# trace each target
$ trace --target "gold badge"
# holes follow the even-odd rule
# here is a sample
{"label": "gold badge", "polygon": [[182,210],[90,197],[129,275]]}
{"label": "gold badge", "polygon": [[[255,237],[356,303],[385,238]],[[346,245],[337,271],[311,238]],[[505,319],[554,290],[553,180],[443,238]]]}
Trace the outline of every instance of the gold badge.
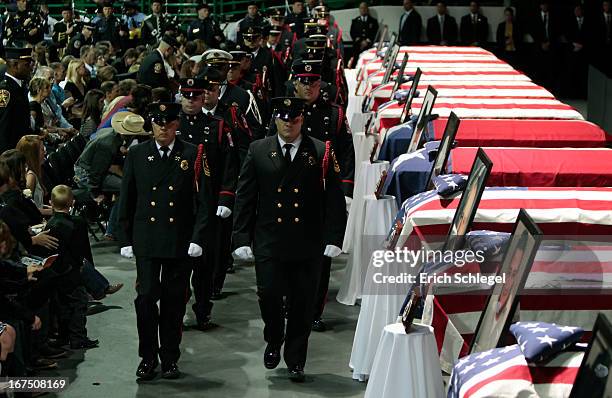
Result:
{"label": "gold badge", "polygon": [[312,70],[312,66],[310,65],[305,65],[305,70],[306,72],[310,72]]}
{"label": "gold badge", "polygon": [[284,101],[284,105],[288,107],[289,106],[291,106],[291,100],[289,99],[285,99]]}
{"label": "gold badge", "polygon": [[4,108],[4,107],[8,106],[10,99],[10,93],[8,90],[4,89],[0,90],[0,108]]}
{"label": "gold badge", "polygon": [[193,86],[194,84],[194,80],[192,79],[188,79],[187,81],[187,85],[189,86]]}
{"label": "gold badge", "polygon": [[162,104],[159,106],[159,110],[162,112],[164,112],[166,109],[166,105]]}
{"label": "gold badge", "polygon": [[180,164],[181,169],[185,171],[188,169],[189,165],[188,166],[188,161],[186,160],[182,160]]}
{"label": "gold badge", "polygon": [[154,72],[157,73],[161,73],[163,66],[161,63],[155,63],[154,66]]}

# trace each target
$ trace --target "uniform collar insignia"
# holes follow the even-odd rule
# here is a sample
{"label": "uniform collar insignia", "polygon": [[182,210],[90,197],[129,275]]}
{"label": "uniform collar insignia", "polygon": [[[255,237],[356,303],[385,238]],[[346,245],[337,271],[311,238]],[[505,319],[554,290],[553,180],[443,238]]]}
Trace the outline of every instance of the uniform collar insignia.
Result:
{"label": "uniform collar insignia", "polygon": [[154,156],[149,156],[148,159],[148,161],[152,162],[154,160]]}
{"label": "uniform collar insignia", "polygon": [[272,151],[274,152],[271,152],[271,157],[276,157],[278,155],[276,151]]}

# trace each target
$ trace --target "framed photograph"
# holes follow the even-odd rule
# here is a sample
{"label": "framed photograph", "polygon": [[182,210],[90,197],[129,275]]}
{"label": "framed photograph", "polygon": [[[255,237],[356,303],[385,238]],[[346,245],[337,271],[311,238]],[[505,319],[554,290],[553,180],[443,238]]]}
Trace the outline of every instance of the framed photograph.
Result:
{"label": "framed photograph", "polygon": [[403,56],[402,62],[399,68],[396,79],[391,91],[391,95],[390,98],[393,99],[394,94],[395,94],[401,85],[404,73],[408,60],[409,56],[408,53],[404,53]]}
{"label": "framed photograph", "polygon": [[421,142],[423,132],[426,131],[432,110],[437,97],[437,91],[432,86],[428,86],[416,124],[416,126],[413,132],[410,143],[407,150],[407,153],[411,153],[417,150]]}
{"label": "framed photograph", "polygon": [[383,25],[379,30],[375,39],[375,43],[377,41],[376,53],[378,54],[382,49],[383,44],[385,40],[388,31],[388,27],[387,25]]}
{"label": "framed photograph", "polygon": [[411,107],[412,102],[416,94],[422,73],[423,72],[418,67],[413,77],[412,82],[409,93],[403,108],[400,118],[400,124],[405,123],[410,115]]}
{"label": "framed photograph", "polygon": [[518,304],[520,295],[528,276],[542,237],[542,232],[525,210],[521,208],[510,239],[507,250],[503,258],[502,263],[497,275],[501,276],[505,275],[505,283],[496,283],[487,301],[485,308],[480,317],[470,348],[470,354],[489,350],[499,346],[509,328]]}
{"label": "framed photograph", "polygon": [[612,324],[608,318],[603,314],[599,313],[592,332],[592,338],[583,359],[570,394],[570,398],[595,397],[609,397],[612,393],[612,377],[609,376],[612,365]]}
{"label": "framed photograph", "polygon": [[446,124],[445,128],[432,168],[428,179],[427,190],[434,189],[433,178],[439,176],[446,167],[451,150],[460,124],[460,120],[452,110]]}
{"label": "framed photograph", "polygon": [[389,57],[386,67],[385,73],[381,82],[381,86],[387,84],[390,80],[391,75],[394,71],[397,58],[400,49],[399,45],[394,45],[391,49],[391,54]]}
{"label": "framed photograph", "polygon": [[483,149],[479,148],[470,172],[467,183],[460,200],[449,230],[449,237],[453,243],[448,245],[447,250],[453,250],[462,245],[462,239],[469,230],[475,215],[493,165]]}

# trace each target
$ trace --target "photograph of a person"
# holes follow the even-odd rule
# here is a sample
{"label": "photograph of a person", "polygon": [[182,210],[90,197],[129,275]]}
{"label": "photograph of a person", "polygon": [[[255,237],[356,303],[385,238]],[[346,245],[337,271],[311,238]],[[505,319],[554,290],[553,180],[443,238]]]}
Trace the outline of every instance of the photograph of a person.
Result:
{"label": "photograph of a person", "polygon": [[429,190],[434,188],[433,179],[441,174],[446,168],[449,156],[460,124],[460,120],[453,111],[451,112],[446,124],[444,133],[439,145],[429,178],[428,187]]}
{"label": "photograph of a person", "polygon": [[410,86],[409,92],[400,117],[400,123],[402,124],[407,122],[411,114],[411,108],[412,102],[415,97],[421,77],[422,73],[421,69],[417,67],[416,71],[412,79],[411,88]]}
{"label": "photograph of a person", "polygon": [[411,153],[417,150],[421,142],[422,135],[428,128],[429,119],[437,97],[437,91],[432,86],[428,86],[418,117],[415,130],[412,135],[410,143],[407,150],[407,153]]}
{"label": "photograph of a person", "polygon": [[526,281],[541,240],[542,232],[525,210],[521,209],[514,227],[507,251],[504,256],[501,267],[497,274],[499,276],[505,275],[505,283],[496,283],[487,301],[485,308],[480,317],[471,346],[470,353],[486,351],[497,347],[504,334],[508,329],[518,302],[519,297]]}

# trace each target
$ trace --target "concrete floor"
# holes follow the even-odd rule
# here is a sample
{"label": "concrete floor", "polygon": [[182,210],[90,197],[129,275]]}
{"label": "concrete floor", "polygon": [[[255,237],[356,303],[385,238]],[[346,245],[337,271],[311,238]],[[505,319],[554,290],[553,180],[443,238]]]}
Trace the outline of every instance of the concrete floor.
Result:
{"label": "concrete floor", "polygon": [[[50,396],[82,398],[171,397],[363,397],[366,385],[352,380],[348,364],[359,308],[338,304],[334,299],[329,302],[324,317],[332,329],[324,333],[312,333],[310,341],[305,383],[300,385],[287,381],[283,361],[277,369],[269,371],[263,367],[262,357],[265,346],[262,335],[263,323],[260,319],[254,286],[254,266],[239,266],[236,273],[228,276],[225,291],[229,297],[216,302],[212,318],[221,327],[207,332],[186,329],[183,336],[182,355],[179,365],[183,375],[182,379],[169,381],[161,379],[146,383],[137,383],[134,374],[139,361],[137,353],[137,333],[133,301],[134,297],[135,265],[133,261],[120,257],[116,246],[101,243],[93,245],[97,268],[113,283],[122,281],[126,285],[120,292],[103,300],[99,307],[100,313],[88,316],[88,329],[90,337],[100,339],[100,348],[72,354],[69,359],[60,360],[60,368],[51,372],[45,372],[40,376],[65,376],[70,378],[70,385],[64,392]],[[330,297],[335,298],[346,259],[341,257],[333,266]],[[188,310],[190,321],[194,315]]]}

